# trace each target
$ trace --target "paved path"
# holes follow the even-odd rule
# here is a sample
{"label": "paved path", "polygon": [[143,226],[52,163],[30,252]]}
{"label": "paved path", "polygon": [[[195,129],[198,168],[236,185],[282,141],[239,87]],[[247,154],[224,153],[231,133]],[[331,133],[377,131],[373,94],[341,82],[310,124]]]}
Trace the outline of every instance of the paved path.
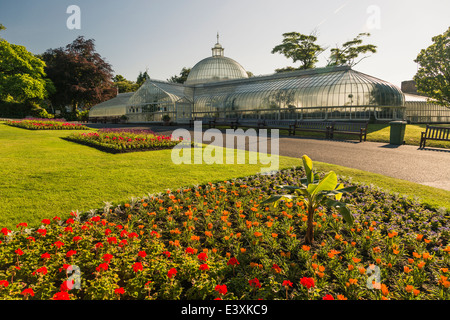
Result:
{"label": "paved path", "polygon": [[[426,148],[420,151],[417,146],[404,145],[398,146],[383,143],[330,140],[312,139],[301,137],[279,136],[279,155],[299,158],[306,153],[310,158],[316,161],[349,167],[430,186],[450,191],[450,149]],[[136,125],[135,128],[149,128],[162,134],[171,134],[176,127],[160,127],[145,125]]]}

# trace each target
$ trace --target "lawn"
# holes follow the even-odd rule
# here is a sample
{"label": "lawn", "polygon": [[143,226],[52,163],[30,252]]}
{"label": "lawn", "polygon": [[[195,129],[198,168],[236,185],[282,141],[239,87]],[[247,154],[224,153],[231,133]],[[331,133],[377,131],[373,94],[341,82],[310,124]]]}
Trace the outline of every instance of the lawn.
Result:
{"label": "lawn", "polygon": [[[212,164],[184,164],[176,165],[172,163],[171,150],[164,150],[128,153],[124,154],[112,154],[61,139],[72,132],[63,130],[27,130],[0,124],[0,171],[2,182],[0,186],[0,226],[11,227],[23,221],[33,224],[40,222],[42,218],[49,217],[55,214],[66,215],[72,210],[87,210],[103,205],[104,201],[117,202],[167,189],[204,183],[211,180],[219,180],[255,174],[268,165]],[[280,167],[291,167],[299,164],[298,159],[280,157]]]}

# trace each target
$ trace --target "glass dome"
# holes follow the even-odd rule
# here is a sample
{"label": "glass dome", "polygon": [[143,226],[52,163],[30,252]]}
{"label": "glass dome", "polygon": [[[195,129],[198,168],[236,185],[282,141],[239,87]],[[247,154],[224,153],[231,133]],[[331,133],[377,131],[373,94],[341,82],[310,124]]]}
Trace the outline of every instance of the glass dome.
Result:
{"label": "glass dome", "polygon": [[194,85],[202,83],[216,82],[226,80],[248,78],[247,72],[245,70],[239,63],[232,59],[224,56],[224,49],[218,41],[212,49],[212,57],[205,58],[196,64],[191,70],[185,83],[187,85]]}

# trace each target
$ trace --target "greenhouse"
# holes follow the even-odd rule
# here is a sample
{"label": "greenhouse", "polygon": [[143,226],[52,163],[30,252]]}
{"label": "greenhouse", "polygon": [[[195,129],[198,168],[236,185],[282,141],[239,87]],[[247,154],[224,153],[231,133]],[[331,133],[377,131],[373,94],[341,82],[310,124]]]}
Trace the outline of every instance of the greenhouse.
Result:
{"label": "greenhouse", "polygon": [[333,120],[387,122],[394,120],[406,120],[417,122],[449,121],[450,109],[429,104],[423,98],[419,99],[405,94],[397,87],[387,82],[354,70],[348,66],[328,67],[279,73],[263,76],[250,77],[243,67],[233,59],[224,56],[224,48],[217,42],[212,49],[212,55],[198,62],[191,70],[185,83],[179,84],[149,79],[135,92],[123,99],[115,98],[93,107],[90,112],[90,118],[107,120],[125,114],[129,122],[161,122],[164,115],[169,115],[172,121],[180,124],[199,117],[237,118],[246,119],[287,119],[310,120]]}

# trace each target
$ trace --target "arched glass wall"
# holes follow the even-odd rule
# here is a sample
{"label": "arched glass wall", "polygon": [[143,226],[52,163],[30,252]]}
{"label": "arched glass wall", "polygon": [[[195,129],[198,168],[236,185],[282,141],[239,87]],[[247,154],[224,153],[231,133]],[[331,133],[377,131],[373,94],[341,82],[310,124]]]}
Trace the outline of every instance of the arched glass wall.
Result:
{"label": "arched glass wall", "polygon": [[195,88],[193,116],[236,117],[254,119],[262,118],[271,119],[324,119],[369,120],[373,118],[381,120],[404,119],[404,98],[402,92],[394,86],[386,82],[352,70],[348,67],[331,69],[327,68],[278,74],[270,76],[249,78],[249,79],[214,83]]}

